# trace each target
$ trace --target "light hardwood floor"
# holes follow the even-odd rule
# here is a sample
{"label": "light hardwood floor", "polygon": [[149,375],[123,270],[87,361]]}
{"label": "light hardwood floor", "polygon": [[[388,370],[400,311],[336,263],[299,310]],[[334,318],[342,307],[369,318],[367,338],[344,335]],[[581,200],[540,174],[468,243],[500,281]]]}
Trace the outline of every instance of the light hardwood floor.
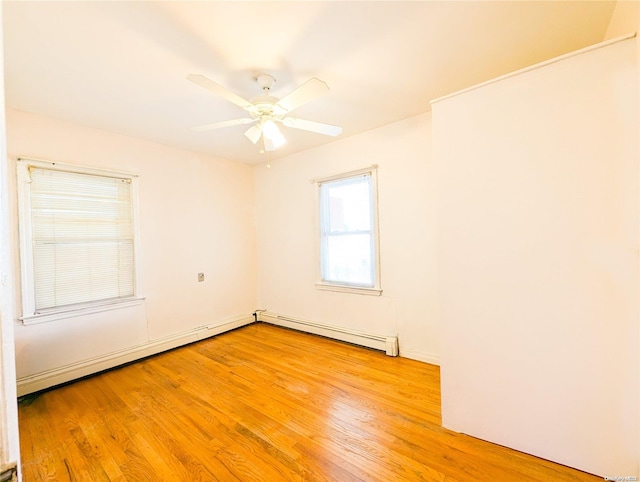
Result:
{"label": "light hardwood floor", "polygon": [[382,353],[264,324],[258,323],[45,392],[23,397],[18,405],[24,481],[272,481],[480,481],[595,481],[601,478],[440,428],[439,368],[407,359],[387,357]]}

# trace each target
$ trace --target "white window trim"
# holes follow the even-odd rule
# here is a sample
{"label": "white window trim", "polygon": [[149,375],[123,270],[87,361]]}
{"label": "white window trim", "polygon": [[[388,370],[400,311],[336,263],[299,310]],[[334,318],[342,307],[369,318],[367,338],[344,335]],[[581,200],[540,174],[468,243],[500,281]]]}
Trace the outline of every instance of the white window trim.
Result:
{"label": "white window trim", "polygon": [[344,284],[331,283],[323,281],[318,281],[315,285],[318,290],[340,292],[374,296],[379,296],[383,293],[381,288],[373,288],[352,286]]}
{"label": "white window trim", "polygon": [[52,321],[68,318],[92,314],[115,309],[125,308],[141,304],[146,299],[142,297],[131,297],[117,300],[101,301],[93,302],[71,307],[67,306],[50,312],[43,312],[36,314],[23,316],[19,318],[23,325],[30,325]]}
{"label": "white window trim", "polygon": [[[318,281],[314,284],[318,290],[339,292],[363,295],[376,296],[381,296],[383,291],[381,285],[379,232],[378,193],[377,170],[378,166],[374,164],[370,167],[310,180],[315,186],[315,211],[317,272],[316,277]],[[322,270],[321,266],[322,260],[321,240],[320,197],[320,185],[323,183],[368,174],[371,176],[373,211],[374,211],[372,232],[374,239],[374,245],[375,253],[374,260],[375,264],[374,273],[375,278],[373,287],[368,287],[356,286],[343,283],[335,283],[322,280]]]}
{"label": "white window trim", "polygon": [[[140,262],[138,210],[138,176],[134,174],[83,167],[55,162],[24,158],[17,158],[17,165],[19,226],[21,269],[21,280],[22,316],[18,318],[24,325],[29,325],[90,314],[110,310],[134,306],[143,302],[144,298],[139,295],[141,288],[139,264]],[[30,219],[31,205],[29,167],[36,167],[84,174],[88,174],[130,180],[131,186],[131,200],[134,224],[134,296],[117,300],[104,300],[60,307],[44,311],[40,313],[35,313],[33,252],[31,240],[32,236]]]}

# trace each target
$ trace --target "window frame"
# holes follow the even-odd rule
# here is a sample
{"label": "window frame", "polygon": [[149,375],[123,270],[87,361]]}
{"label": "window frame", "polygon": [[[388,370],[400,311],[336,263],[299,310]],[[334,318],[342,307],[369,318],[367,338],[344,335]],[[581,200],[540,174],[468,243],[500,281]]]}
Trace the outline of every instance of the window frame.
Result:
{"label": "window frame", "polygon": [[[315,186],[316,212],[317,268],[317,281],[315,285],[317,289],[323,290],[374,296],[382,295],[381,281],[380,258],[379,227],[377,164],[366,168],[351,171],[312,180]],[[372,221],[371,232],[374,253],[372,259],[374,265],[373,269],[374,281],[373,286],[369,287],[325,280],[323,278],[323,230],[323,209],[321,193],[321,184],[344,180],[366,175],[370,175]]]}
{"label": "window frame", "polygon": [[[85,167],[55,162],[24,158],[17,158],[18,208],[18,223],[20,254],[22,316],[18,318],[24,325],[28,325],[84,315],[141,304],[145,300],[140,295],[139,244],[138,201],[138,176],[134,174]],[[133,295],[125,298],[93,301],[56,307],[37,312],[35,306],[35,286],[34,255],[32,241],[32,236],[30,174],[28,170],[32,167],[42,169],[55,170],[65,172],[121,179],[130,181],[133,230]]]}

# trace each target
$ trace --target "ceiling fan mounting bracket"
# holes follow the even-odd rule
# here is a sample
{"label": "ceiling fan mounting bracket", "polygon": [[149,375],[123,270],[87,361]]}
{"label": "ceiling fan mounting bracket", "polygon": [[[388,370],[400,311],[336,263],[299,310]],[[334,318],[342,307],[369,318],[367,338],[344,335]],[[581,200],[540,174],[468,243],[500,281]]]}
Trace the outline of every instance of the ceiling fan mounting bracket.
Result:
{"label": "ceiling fan mounting bracket", "polygon": [[271,88],[276,81],[274,77],[269,74],[262,73],[255,77],[256,82],[257,82],[265,94],[268,95]]}

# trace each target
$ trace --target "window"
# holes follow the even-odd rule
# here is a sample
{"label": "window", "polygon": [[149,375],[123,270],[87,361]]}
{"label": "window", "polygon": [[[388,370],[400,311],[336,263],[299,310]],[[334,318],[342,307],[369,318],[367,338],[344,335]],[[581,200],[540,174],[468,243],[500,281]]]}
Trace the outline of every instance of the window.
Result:
{"label": "window", "polygon": [[377,197],[375,167],[318,181],[320,216],[320,281],[317,288],[380,295],[377,230]]}
{"label": "window", "polygon": [[93,311],[135,300],[136,291],[134,253],[133,191],[134,176],[85,169],[35,161],[19,160],[19,170],[23,293],[23,323],[59,318],[80,311]]}

